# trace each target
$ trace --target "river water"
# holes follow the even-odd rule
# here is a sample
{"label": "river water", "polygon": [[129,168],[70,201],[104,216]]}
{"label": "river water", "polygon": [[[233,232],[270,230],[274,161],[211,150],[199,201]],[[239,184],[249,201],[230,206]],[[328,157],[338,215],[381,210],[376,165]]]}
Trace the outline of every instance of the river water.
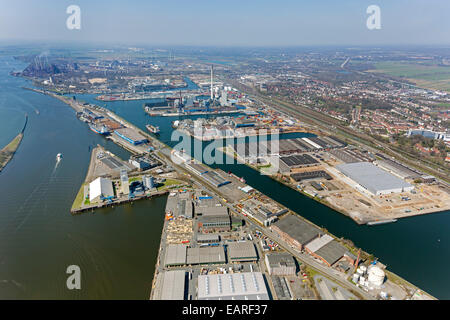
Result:
{"label": "river water", "polygon": [[[87,125],[77,120],[72,109],[60,102],[49,97],[21,89],[27,81],[7,75],[10,70],[19,70],[25,66],[6,56],[0,59],[0,146],[5,145],[23,127],[25,111],[30,116],[23,141],[15,157],[0,175],[0,298],[103,298],[144,299],[148,297],[159,245],[165,201],[164,197],[75,216],[69,214],[70,206],[86,173],[89,161],[90,146],[101,144],[124,159],[129,157],[127,152],[90,131]],[[395,223],[371,227],[358,225],[350,219],[241,164],[224,165],[220,164],[215,166],[245,178],[249,184],[320,226],[324,227],[337,236],[346,238],[378,257],[389,269],[441,299],[450,299],[450,276],[447,271],[450,260],[449,212],[402,219]],[[92,95],[77,95],[78,99],[105,106],[144,130],[146,123],[159,125],[162,131],[159,139],[172,146],[178,141],[171,141],[171,123],[175,117],[150,117],[143,112],[143,101],[97,102]],[[82,271],[82,291],[70,291],[65,287],[67,265],[78,264]],[[55,157],[58,152],[63,153],[63,161],[55,169]]]}

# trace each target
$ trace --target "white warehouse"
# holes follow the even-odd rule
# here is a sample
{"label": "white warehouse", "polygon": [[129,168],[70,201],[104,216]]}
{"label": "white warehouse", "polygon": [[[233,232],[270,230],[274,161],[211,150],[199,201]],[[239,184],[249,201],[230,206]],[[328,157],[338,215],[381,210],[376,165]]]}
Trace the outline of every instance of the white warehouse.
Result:
{"label": "white warehouse", "polygon": [[414,190],[414,186],[401,179],[378,167],[369,162],[357,162],[355,163],[347,163],[336,166],[338,170],[374,195],[379,195],[403,192]]}
{"label": "white warehouse", "polygon": [[114,197],[114,193],[112,184],[111,180],[101,177],[100,177],[92,181],[89,185],[89,196],[90,202],[95,202],[104,198],[110,197]]}

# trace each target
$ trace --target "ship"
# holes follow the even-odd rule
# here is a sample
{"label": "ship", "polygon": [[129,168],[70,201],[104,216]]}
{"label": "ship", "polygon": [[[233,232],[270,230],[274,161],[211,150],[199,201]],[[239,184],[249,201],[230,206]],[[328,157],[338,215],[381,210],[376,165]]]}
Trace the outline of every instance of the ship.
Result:
{"label": "ship", "polygon": [[99,134],[104,135],[110,134],[109,133],[109,131],[106,126],[102,125],[98,125],[90,123],[89,126],[92,131]]}
{"label": "ship", "polygon": [[150,124],[147,124],[146,126],[147,130],[154,134],[159,134],[160,132],[160,130],[158,126],[154,126]]}
{"label": "ship", "polygon": [[56,157],[57,162],[59,162],[62,158],[62,154],[60,153],[58,153]]}

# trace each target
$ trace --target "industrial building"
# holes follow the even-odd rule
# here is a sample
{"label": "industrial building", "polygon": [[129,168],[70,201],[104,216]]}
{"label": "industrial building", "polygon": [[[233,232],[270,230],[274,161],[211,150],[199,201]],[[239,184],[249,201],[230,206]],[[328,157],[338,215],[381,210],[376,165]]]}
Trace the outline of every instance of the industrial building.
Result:
{"label": "industrial building", "polygon": [[98,158],[106,167],[112,171],[119,173],[122,170],[131,171],[133,168],[124,162],[115,157],[103,152],[99,154],[98,153]]}
{"label": "industrial building", "polygon": [[421,174],[411,169],[410,169],[403,165],[399,163],[389,159],[385,159],[383,160],[379,160],[377,161],[377,165],[381,168],[389,172],[398,176],[403,179],[416,179],[421,177]]}
{"label": "industrial building", "polygon": [[258,272],[243,272],[245,273],[222,274],[218,274],[198,275],[198,300],[268,300],[269,298],[267,288],[262,273]]}
{"label": "industrial building", "polygon": [[378,167],[368,162],[360,162],[358,163],[347,163],[336,166],[342,173],[354,181],[373,195],[380,195],[392,193],[404,192],[413,190],[414,186]]}
{"label": "industrial building", "polygon": [[149,175],[145,175],[143,178],[143,184],[145,187],[146,188],[150,190],[156,187],[155,177]]}
{"label": "industrial building", "polygon": [[227,231],[231,229],[231,220],[228,211],[227,207],[219,206],[207,206],[205,207],[196,207],[196,214],[198,217],[198,227],[200,232],[219,231]]}
{"label": "industrial building", "polygon": [[199,208],[196,212],[198,216],[207,216],[211,217],[216,216],[228,216],[228,208],[224,206],[211,206],[213,207],[209,207]]}
{"label": "industrial building", "polygon": [[305,250],[310,254],[319,259],[329,266],[331,266],[343,257],[347,252],[349,250],[337,242],[334,238],[327,234],[322,236],[315,239],[309,243],[305,246]]}
{"label": "industrial building", "polygon": [[200,216],[198,219],[198,224],[199,232],[210,232],[225,231],[229,231],[231,228],[231,220],[229,215],[225,215],[227,216]]}
{"label": "industrial building", "polygon": [[214,186],[217,187],[217,188],[227,184],[231,183],[231,182],[215,171],[209,171],[207,172],[202,174],[201,177]]}
{"label": "industrial building", "polygon": [[253,242],[249,241],[237,241],[235,242],[231,242],[227,243],[227,250],[228,258],[230,262],[256,261],[258,260],[258,256]]}
{"label": "industrial building", "polygon": [[183,270],[172,270],[170,271],[166,271],[163,273],[163,277],[161,289],[161,295],[159,300],[185,300],[186,298],[187,287],[186,282],[186,272]]}
{"label": "industrial building", "polygon": [[125,195],[129,194],[129,180],[127,170],[123,169],[121,170],[120,171],[120,175],[121,189],[121,193]]}
{"label": "industrial building", "polygon": [[277,217],[289,211],[285,207],[284,209],[278,208],[268,208],[265,204],[260,202],[255,199],[249,199],[243,202],[242,211],[245,214],[251,217],[256,220],[263,225],[267,226],[271,223],[277,219]]}
{"label": "industrial building", "polygon": [[109,198],[114,197],[114,193],[113,186],[111,180],[110,180],[106,178],[100,177],[92,181],[89,185],[89,198],[90,202],[95,202]]}
{"label": "industrial building", "polygon": [[208,172],[209,169],[205,165],[193,162],[186,162],[185,165],[187,169],[191,171],[197,175],[201,175],[207,172]]}
{"label": "industrial building", "polygon": [[169,195],[166,205],[165,212],[170,213],[175,217],[183,217],[189,219],[193,219],[193,204],[191,198],[191,193],[186,192],[184,193],[178,193]]}
{"label": "industrial building", "polygon": [[295,155],[280,157],[279,162],[279,168],[280,172],[285,173],[289,173],[292,169],[297,168],[313,166],[317,165],[320,163],[315,159],[307,154],[303,154],[299,155]]}
{"label": "industrial building", "polygon": [[160,164],[158,161],[151,159],[146,155],[132,155],[129,160],[129,163],[140,170],[148,170],[157,166]]}
{"label": "industrial building", "polygon": [[205,243],[216,243],[220,242],[220,236],[217,234],[198,234],[197,237],[197,242],[202,244]]}
{"label": "industrial building", "polygon": [[191,248],[186,245],[182,244],[169,244],[166,249],[166,253],[164,263],[164,267],[171,266],[196,265],[199,264],[222,264],[226,262],[225,250],[223,246],[212,246]]}
{"label": "industrial building", "polygon": [[197,163],[193,162],[186,162],[185,165],[187,169],[199,176],[217,188],[226,184],[232,183],[227,179],[222,176],[222,175],[215,171],[210,170],[208,167],[202,164]]}
{"label": "industrial building", "polygon": [[271,225],[271,230],[277,233],[282,239],[298,249],[299,251],[303,250],[304,246],[319,236],[324,233],[319,229],[313,225],[303,220],[297,216],[291,214],[278,221]]}
{"label": "industrial building", "polygon": [[332,178],[326,171],[322,170],[317,170],[319,171],[309,171],[291,174],[290,176],[292,180],[296,182],[300,182],[305,180],[318,179],[322,179],[331,180]]}
{"label": "industrial building", "polygon": [[270,275],[284,276],[295,275],[297,268],[293,256],[287,253],[269,253],[271,254],[266,254],[265,259],[266,266],[268,271]]}
{"label": "industrial building", "polygon": [[166,252],[164,262],[165,267],[169,266],[179,266],[186,265],[187,247],[187,245],[181,244],[169,244],[166,248]]}
{"label": "industrial building", "polygon": [[149,142],[146,138],[134,130],[130,128],[121,128],[114,131],[115,134],[126,141],[134,145],[138,145],[141,144]]}
{"label": "industrial building", "polygon": [[344,149],[338,149],[330,150],[329,153],[333,155],[336,158],[345,163],[366,162],[371,162],[374,160],[373,156],[355,149],[350,149],[346,148]]}
{"label": "industrial building", "polygon": [[186,263],[187,265],[208,264],[224,264],[226,261],[225,251],[223,246],[209,246],[205,247],[199,247],[193,248],[187,247]]}

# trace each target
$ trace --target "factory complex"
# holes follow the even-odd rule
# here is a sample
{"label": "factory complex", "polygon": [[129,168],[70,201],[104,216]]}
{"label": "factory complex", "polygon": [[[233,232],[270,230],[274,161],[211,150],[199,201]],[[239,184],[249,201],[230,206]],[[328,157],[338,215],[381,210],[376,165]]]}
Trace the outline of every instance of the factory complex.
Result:
{"label": "factory complex", "polygon": [[[450,197],[447,186],[437,181],[434,177],[417,171],[380,154],[375,154],[348,144],[335,136],[313,136],[265,141],[235,142],[229,143],[222,150],[242,163],[248,164],[258,170],[268,172],[272,177],[297,190],[350,217],[360,224],[367,223],[371,224],[394,221],[399,218],[415,215],[450,210]],[[265,209],[249,210],[247,205],[243,210],[250,216],[254,217],[266,224],[271,223]]]}

